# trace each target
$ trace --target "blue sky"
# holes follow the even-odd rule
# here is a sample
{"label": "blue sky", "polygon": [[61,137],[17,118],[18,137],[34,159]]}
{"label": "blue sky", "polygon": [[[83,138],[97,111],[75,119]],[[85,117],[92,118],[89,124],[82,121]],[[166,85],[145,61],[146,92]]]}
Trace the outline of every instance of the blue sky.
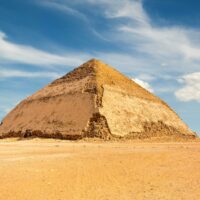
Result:
{"label": "blue sky", "polygon": [[136,81],[166,101],[194,131],[200,132],[199,114],[200,112],[200,19],[200,1],[196,0],[101,0],[17,0],[9,1],[5,0],[1,0],[0,5],[0,120],[20,101],[58,77],[65,74],[75,67],[92,58],[100,59],[116,68],[120,71]]}

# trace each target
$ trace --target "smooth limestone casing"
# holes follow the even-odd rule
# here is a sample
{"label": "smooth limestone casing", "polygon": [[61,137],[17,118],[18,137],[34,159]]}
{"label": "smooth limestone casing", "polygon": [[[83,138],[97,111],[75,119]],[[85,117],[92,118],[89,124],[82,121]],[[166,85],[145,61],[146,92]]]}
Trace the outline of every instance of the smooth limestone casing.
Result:
{"label": "smooth limestone casing", "polygon": [[[84,129],[88,121],[92,116],[94,112],[94,97],[90,94],[80,94],[76,95],[70,95],[60,96],[48,99],[43,101],[39,100],[27,101],[21,104],[7,116],[3,123],[4,123],[3,130],[0,131],[7,133],[12,132],[17,133],[21,131],[23,135],[28,130],[32,131],[32,130],[40,132],[47,134],[52,134],[59,133],[64,135],[81,135],[82,130]],[[81,98],[81,104],[79,102]]]}
{"label": "smooth limestone casing", "polygon": [[150,123],[157,123],[161,122],[166,125],[174,128],[186,135],[195,135],[182,121],[175,113],[164,104],[145,99],[140,98],[126,94],[126,92],[118,88],[107,85],[103,85],[104,90],[102,100],[102,106],[99,110],[102,115],[105,116],[111,133],[118,136],[125,136],[131,133],[144,133],[145,129],[144,130],[144,125]]}

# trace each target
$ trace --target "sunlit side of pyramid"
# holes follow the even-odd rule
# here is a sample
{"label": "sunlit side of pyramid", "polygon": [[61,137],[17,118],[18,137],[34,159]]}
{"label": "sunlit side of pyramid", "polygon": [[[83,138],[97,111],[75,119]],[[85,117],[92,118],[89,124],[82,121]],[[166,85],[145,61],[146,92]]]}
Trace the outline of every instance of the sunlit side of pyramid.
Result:
{"label": "sunlit side of pyramid", "polygon": [[97,137],[105,139],[126,137],[127,138],[143,138],[169,136],[174,137],[195,138],[196,136],[171,108],[159,98],[149,92],[114,69],[98,60],[92,59],[61,78],[56,80],[23,101],[5,117],[0,127],[0,137],[7,137],[16,136],[23,137],[36,136],[69,139],[77,139],[87,137]]}

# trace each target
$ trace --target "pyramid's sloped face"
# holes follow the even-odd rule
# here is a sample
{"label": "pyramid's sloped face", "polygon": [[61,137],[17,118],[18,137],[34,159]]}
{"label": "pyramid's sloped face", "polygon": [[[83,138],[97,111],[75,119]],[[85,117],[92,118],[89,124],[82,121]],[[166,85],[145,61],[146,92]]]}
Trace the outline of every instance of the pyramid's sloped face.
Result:
{"label": "pyramid's sloped face", "polygon": [[43,99],[52,98],[57,96],[61,96],[67,94],[86,93],[88,93],[88,91],[92,90],[96,87],[95,72],[94,68],[89,64],[84,64],[78,68],[74,69],[73,71],[62,77],[56,80],[44,88],[40,90],[31,96],[26,100],[31,101],[35,99]]}
{"label": "pyramid's sloped face", "polygon": [[128,136],[136,138],[143,138],[156,136],[157,137],[169,135],[170,136],[189,135],[193,136],[194,134],[175,113],[164,104],[159,102],[147,99],[142,99],[135,96],[127,95],[124,91],[117,88],[113,86],[104,85],[104,93],[102,101],[102,108],[100,108],[100,113],[107,118],[107,122],[111,132],[115,135],[122,136]]}
{"label": "pyramid's sloped face", "polygon": [[159,98],[152,94],[109,66],[97,60],[91,60],[59,79],[55,81],[26,99],[19,104],[15,109],[6,116],[0,128],[0,136],[32,136],[49,137],[68,138],[73,139],[85,137],[99,137],[107,139],[117,136],[124,137],[143,138],[155,136],[171,135],[182,136],[188,136],[195,137],[195,135],[184,123],[168,105]]}
{"label": "pyramid's sloped face", "polygon": [[175,136],[194,136],[194,134],[189,128],[169,106],[163,101],[131,80],[121,74],[115,70],[105,65],[100,63],[97,69],[97,82],[100,86],[100,91],[98,95],[101,96],[101,104],[99,108],[99,111],[101,115],[105,116],[109,128],[111,133],[118,136],[126,136],[144,138],[146,137],[159,136],[157,137],[166,135],[170,136],[174,135]]}
{"label": "pyramid's sloped face", "polygon": [[3,123],[0,127],[0,133],[7,135],[22,135],[22,136],[26,134],[39,136],[73,138],[79,137],[86,126],[89,120],[92,116],[95,111],[95,95],[93,91],[95,87],[94,72],[93,68],[89,66],[85,67],[84,66],[74,70],[74,71],[63,77],[55,81],[26,99],[22,102],[10,113],[6,117],[3,121]]}

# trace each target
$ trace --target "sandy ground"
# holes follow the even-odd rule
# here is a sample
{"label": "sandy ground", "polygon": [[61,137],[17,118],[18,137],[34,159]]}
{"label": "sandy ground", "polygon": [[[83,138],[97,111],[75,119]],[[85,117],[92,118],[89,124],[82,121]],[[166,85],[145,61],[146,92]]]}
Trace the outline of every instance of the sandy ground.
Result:
{"label": "sandy ground", "polygon": [[45,140],[33,139],[35,140],[15,141],[0,140],[0,200],[94,200],[98,199],[107,200],[146,200],[144,199],[153,200],[161,199],[176,200],[200,200],[200,143],[162,143],[112,142],[107,143],[95,142],[75,142],[51,140]]}

